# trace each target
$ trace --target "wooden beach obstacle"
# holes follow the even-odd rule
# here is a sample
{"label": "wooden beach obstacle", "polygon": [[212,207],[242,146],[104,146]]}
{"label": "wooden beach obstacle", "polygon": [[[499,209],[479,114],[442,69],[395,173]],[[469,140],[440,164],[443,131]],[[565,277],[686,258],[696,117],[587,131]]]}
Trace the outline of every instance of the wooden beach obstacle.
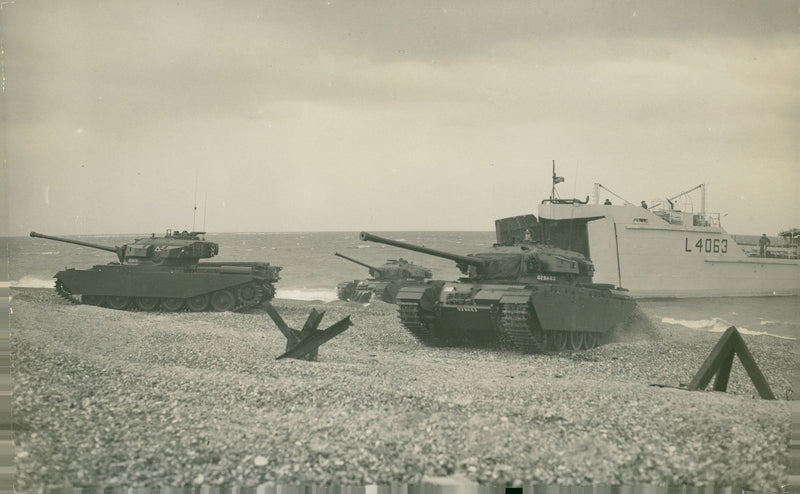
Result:
{"label": "wooden beach obstacle", "polygon": [[324,330],[317,330],[325,312],[312,309],[302,329],[298,330],[289,327],[271,303],[267,301],[263,305],[267,312],[286,339],[286,351],[275,359],[292,358],[313,361],[317,360],[319,346],[340,334],[353,324],[350,315]]}
{"label": "wooden beach obstacle", "polygon": [[726,391],[734,356],[737,355],[762,399],[774,400],[776,399],[739,332],[735,327],[731,326],[726,330],[686,389],[691,390],[704,390],[713,376],[717,374],[713,387],[714,391]]}

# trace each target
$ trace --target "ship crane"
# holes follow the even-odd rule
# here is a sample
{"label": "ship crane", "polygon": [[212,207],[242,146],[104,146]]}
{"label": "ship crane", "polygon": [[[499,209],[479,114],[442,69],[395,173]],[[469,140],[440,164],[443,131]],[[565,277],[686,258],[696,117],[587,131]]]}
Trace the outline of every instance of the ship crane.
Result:
{"label": "ship crane", "polygon": [[599,193],[599,189],[603,189],[612,195],[623,201],[626,204],[631,205],[632,203],[599,183],[595,183],[594,198],[596,204],[599,203],[600,194]]}
{"label": "ship crane", "polygon": [[672,197],[666,199],[672,210],[672,205],[674,200],[683,196],[687,195],[692,192],[698,189],[701,189],[701,207],[700,214],[705,214],[705,207],[706,199],[705,188],[705,184],[700,184],[690,189],[680,193]]}

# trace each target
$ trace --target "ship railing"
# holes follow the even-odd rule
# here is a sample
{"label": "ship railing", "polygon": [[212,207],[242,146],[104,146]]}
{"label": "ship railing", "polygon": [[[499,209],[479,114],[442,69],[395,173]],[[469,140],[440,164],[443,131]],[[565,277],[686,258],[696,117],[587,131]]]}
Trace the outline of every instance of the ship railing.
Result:
{"label": "ship railing", "polygon": [[674,225],[697,226],[704,227],[721,227],[720,213],[694,213],[668,209],[651,210],[652,212],[669,224]]}
{"label": "ship railing", "polygon": [[683,216],[679,212],[671,210],[653,210],[652,212],[656,215],[661,218],[665,221],[670,224],[683,224]]}
{"label": "ship railing", "polygon": [[702,213],[693,215],[693,226],[698,226],[719,227],[721,226],[719,213]]}

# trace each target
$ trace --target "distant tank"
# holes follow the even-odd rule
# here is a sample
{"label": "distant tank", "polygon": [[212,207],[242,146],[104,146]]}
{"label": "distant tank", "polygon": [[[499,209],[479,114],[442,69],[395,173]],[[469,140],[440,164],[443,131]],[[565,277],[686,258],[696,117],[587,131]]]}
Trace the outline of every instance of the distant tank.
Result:
{"label": "distant tank", "polygon": [[163,238],[152,235],[121,246],[108,246],[31,232],[30,236],[85,246],[115,253],[119,261],[86,269],[68,268],[56,274],[55,288],[61,296],[73,302],[119,309],[179,311],[186,310],[197,312],[210,310],[219,311],[239,310],[258,305],[274,297],[275,291],[273,284],[279,280],[280,267],[261,262],[198,262],[218,254],[218,244],[200,238],[205,232],[181,232],[168,230]]}
{"label": "distant tank", "polygon": [[337,294],[339,299],[361,302],[366,302],[373,298],[389,303],[395,303],[397,293],[405,285],[423,282],[427,278],[432,278],[431,270],[407,261],[401,258],[396,260],[390,260],[378,268],[336,252],[335,255],[367,268],[372,279],[344,282],[337,284]]}
{"label": "distant tank", "polygon": [[581,254],[531,242],[524,242],[508,245],[495,245],[490,252],[464,256],[388,239],[364,232],[359,235],[362,240],[381,243],[453,260],[465,276],[456,281],[431,280],[403,287],[396,296],[400,319],[405,328],[425,345],[442,346],[467,342],[510,344],[524,354],[548,350],[583,349],[599,345],[603,336],[624,323],[636,308],[635,301],[623,290],[608,284],[592,284],[593,264]]}

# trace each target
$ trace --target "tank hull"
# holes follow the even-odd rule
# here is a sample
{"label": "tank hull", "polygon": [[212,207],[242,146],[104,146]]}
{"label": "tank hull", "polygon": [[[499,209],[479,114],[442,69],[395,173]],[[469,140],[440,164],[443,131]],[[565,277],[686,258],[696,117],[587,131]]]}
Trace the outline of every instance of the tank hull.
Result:
{"label": "tank hull", "polygon": [[396,298],[398,293],[405,285],[421,283],[420,280],[394,280],[390,281],[370,280],[355,280],[350,282],[342,282],[337,285],[337,295],[340,300],[351,301],[365,303],[371,300],[378,300],[392,304],[396,303]]}
{"label": "tank hull", "polygon": [[118,309],[138,308],[142,310],[236,310],[257,305],[272,298],[275,292],[273,282],[277,281],[280,268],[264,263],[200,263],[184,267],[149,265],[123,265],[119,264],[97,265],[85,270],[67,269],[56,274],[56,288],[62,296],[72,301]]}
{"label": "tank hull", "polygon": [[435,346],[475,342],[480,343],[491,341],[512,347],[524,353],[533,353],[551,350],[578,350],[597,346],[607,334],[625,323],[635,310],[636,302],[623,291],[600,285],[568,285],[555,283],[521,284],[487,284],[434,281],[404,288],[397,296],[401,323],[424,344]]}

